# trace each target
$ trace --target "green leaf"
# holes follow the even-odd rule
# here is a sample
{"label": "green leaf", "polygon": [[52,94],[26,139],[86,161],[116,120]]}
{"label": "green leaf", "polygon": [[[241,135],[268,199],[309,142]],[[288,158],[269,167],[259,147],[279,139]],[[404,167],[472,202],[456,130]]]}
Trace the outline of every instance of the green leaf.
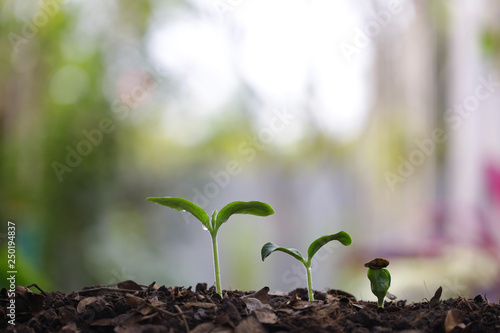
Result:
{"label": "green leaf", "polygon": [[369,269],[367,275],[371,283],[371,288],[374,293],[386,293],[390,286],[391,282],[391,276],[388,270],[386,269]]}
{"label": "green leaf", "polygon": [[265,244],[264,244],[261,250],[261,252],[262,262],[266,258],[272,253],[276,251],[280,251],[288,254],[292,256],[301,262],[305,265],[306,265],[305,259],[304,259],[302,255],[297,249],[291,248],[286,248],[278,246],[274,243],[273,242],[269,242]]}
{"label": "green leaf", "polygon": [[335,240],[339,241],[343,245],[347,246],[351,244],[352,240],[350,236],[347,232],[343,231],[342,231],[335,234],[324,236],[319,238],[312,242],[308,249],[308,262],[311,262],[312,258],[319,249],[323,246],[331,241]]}
{"label": "green leaf", "polygon": [[166,206],[175,209],[188,212],[195,216],[204,226],[211,230],[210,224],[209,222],[209,218],[207,214],[202,208],[188,200],[187,199],[171,197],[148,197],[147,200],[152,202]]}
{"label": "green leaf", "polygon": [[377,297],[378,301],[378,306],[382,308],[384,298],[386,295],[391,283],[391,275],[387,269],[373,269],[369,268],[367,274],[368,277],[371,283],[371,289],[373,294]]}
{"label": "green leaf", "polygon": [[230,203],[221,209],[217,216],[216,223],[216,230],[224,223],[228,220],[231,215],[236,214],[249,214],[259,216],[268,216],[274,214],[274,211],[271,206],[265,203],[257,201],[244,202],[242,201],[237,201]]}
{"label": "green leaf", "polygon": [[212,213],[212,215],[210,223],[212,227],[210,230],[215,230],[215,226],[217,213],[217,210],[214,210]]}

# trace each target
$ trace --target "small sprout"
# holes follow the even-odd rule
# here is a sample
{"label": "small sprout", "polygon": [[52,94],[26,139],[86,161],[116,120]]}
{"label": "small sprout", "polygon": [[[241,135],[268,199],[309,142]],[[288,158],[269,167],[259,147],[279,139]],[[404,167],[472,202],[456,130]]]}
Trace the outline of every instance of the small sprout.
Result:
{"label": "small sprout", "polygon": [[211,220],[204,209],[186,199],[181,198],[163,197],[150,197],[146,200],[185,212],[187,211],[197,218],[202,224],[203,229],[209,230],[212,240],[216,286],[217,293],[222,296],[219,262],[217,238],[217,234],[220,226],[228,220],[231,215],[238,214],[249,214],[259,216],[268,216],[274,214],[274,211],[269,204],[257,201],[252,201],[248,202],[238,201],[230,203],[224,207],[218,212],[215,210],[212,214]]}
{"label": "small sprout", "polygon": [[312,242],[308,249],[308,257],[306,260],[297,249],[281,247],[272,242],[265,243],[261,250],[261,256],[263,261],[267,257],[272,253],[276,251],[280,251],[286,253],[290,255],[299,261],[304,265],[306,269],[308,285],[309,301],[313,301],[314,299],[312,284],[311,270],[312,260],[313,257],[320,248],[331,241],[335,240],[339,241],[343,245],[347,246],[351,244],[352,240],[349,234],[345,231],[341,231],[341,232],[334,234],[321,237]]}
{"label": "small sprout", "polygon": [[367,275],[371,283],[371,289],[373,293],[378,299],[378,307],[381,308],[383,307],[383,302],[384,298],[387,294],[391,281],[391,276],[389,272],[385,267],[389,266],[389,261],[385,259],[381,258],[377,258],[363,265],[368,268]]}

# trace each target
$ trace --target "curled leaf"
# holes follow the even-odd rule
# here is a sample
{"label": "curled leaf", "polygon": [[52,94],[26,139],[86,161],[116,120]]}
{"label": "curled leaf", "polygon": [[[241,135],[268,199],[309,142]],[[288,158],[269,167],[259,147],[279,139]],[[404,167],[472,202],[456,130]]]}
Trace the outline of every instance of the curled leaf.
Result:
{"label": "curled leaf", "polygon": [[261,255],[263,262],[265,258],[266,258],[272,253],[276,251],[280,251],[288,254],[292,256],[301,262],[305,265],[306,265],[305,259],[304,259],[302,255],[297,249],[281,247],[272,242],[267,242],[269,243],[264,244],[261,250]]}
{"label": "curled leaf", "polygon": [[343,231],[338,232],[338,233],[321,237],[312,242],[308,249],[308,261],[310,262],[315,253],[322,247],[326,244],[334,240],[338,241],[345,246],[351,245],[352,241],[352,240],[350,236],[347,232]]}

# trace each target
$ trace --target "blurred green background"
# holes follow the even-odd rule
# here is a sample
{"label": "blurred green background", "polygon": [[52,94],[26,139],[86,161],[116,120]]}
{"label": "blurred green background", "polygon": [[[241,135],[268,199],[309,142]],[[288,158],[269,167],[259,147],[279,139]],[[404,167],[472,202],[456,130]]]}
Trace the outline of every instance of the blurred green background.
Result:
{"label": "blurred green background", "polygon": [[[270,217],[234,216],[218,233],[223,288],[255,290],[267,285],[275,292],[306,286],[305,271],[292,257],[278,254],[261,263],[260,248],[267,240],[306,252],[308,244],[319,236],[346,230],[354,240],[348,249],[333,243],[318,253],[313,276],[315,290],[343,289],[360,298],[373,300],[363,264],[376,257],[389,258],[393,284],[390,291],[401,299],[418,300],[431,297],[438,286],[443,286],[444,297],[471,296],[483,292],[495,301],[500,297],[500,31],[500,3],[493,1],[351,1],[273,0],[111,1],[43,0],[39,2],[4,0],[0,6],[0,209],[2,253],[6,253],[7,220],[16,223],[18,285],[36,283],[45,290],[78,290],[87,285],[112,284],[130,278],[142,284],[193,286],[198,282],[214,283],[210,237],[191,216],[146,202],[147,196],[177,196],[193,200],[210,212],[238,199],[267,201],[277,213]],[[0,263],[2,286],[6,283],[6,254]]]}

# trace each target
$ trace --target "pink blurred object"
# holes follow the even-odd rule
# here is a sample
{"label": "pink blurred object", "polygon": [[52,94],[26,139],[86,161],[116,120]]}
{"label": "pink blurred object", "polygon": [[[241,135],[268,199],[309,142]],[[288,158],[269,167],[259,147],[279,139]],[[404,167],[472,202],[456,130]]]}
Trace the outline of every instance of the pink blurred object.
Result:
{"label": "pink blurred object", "polygon": [[486,172],[486,182],[487,188],[492,198],[499,207],[500,205],[500,168],[498,168],[495,164],[490,162],[486,167],[485,174]]}

